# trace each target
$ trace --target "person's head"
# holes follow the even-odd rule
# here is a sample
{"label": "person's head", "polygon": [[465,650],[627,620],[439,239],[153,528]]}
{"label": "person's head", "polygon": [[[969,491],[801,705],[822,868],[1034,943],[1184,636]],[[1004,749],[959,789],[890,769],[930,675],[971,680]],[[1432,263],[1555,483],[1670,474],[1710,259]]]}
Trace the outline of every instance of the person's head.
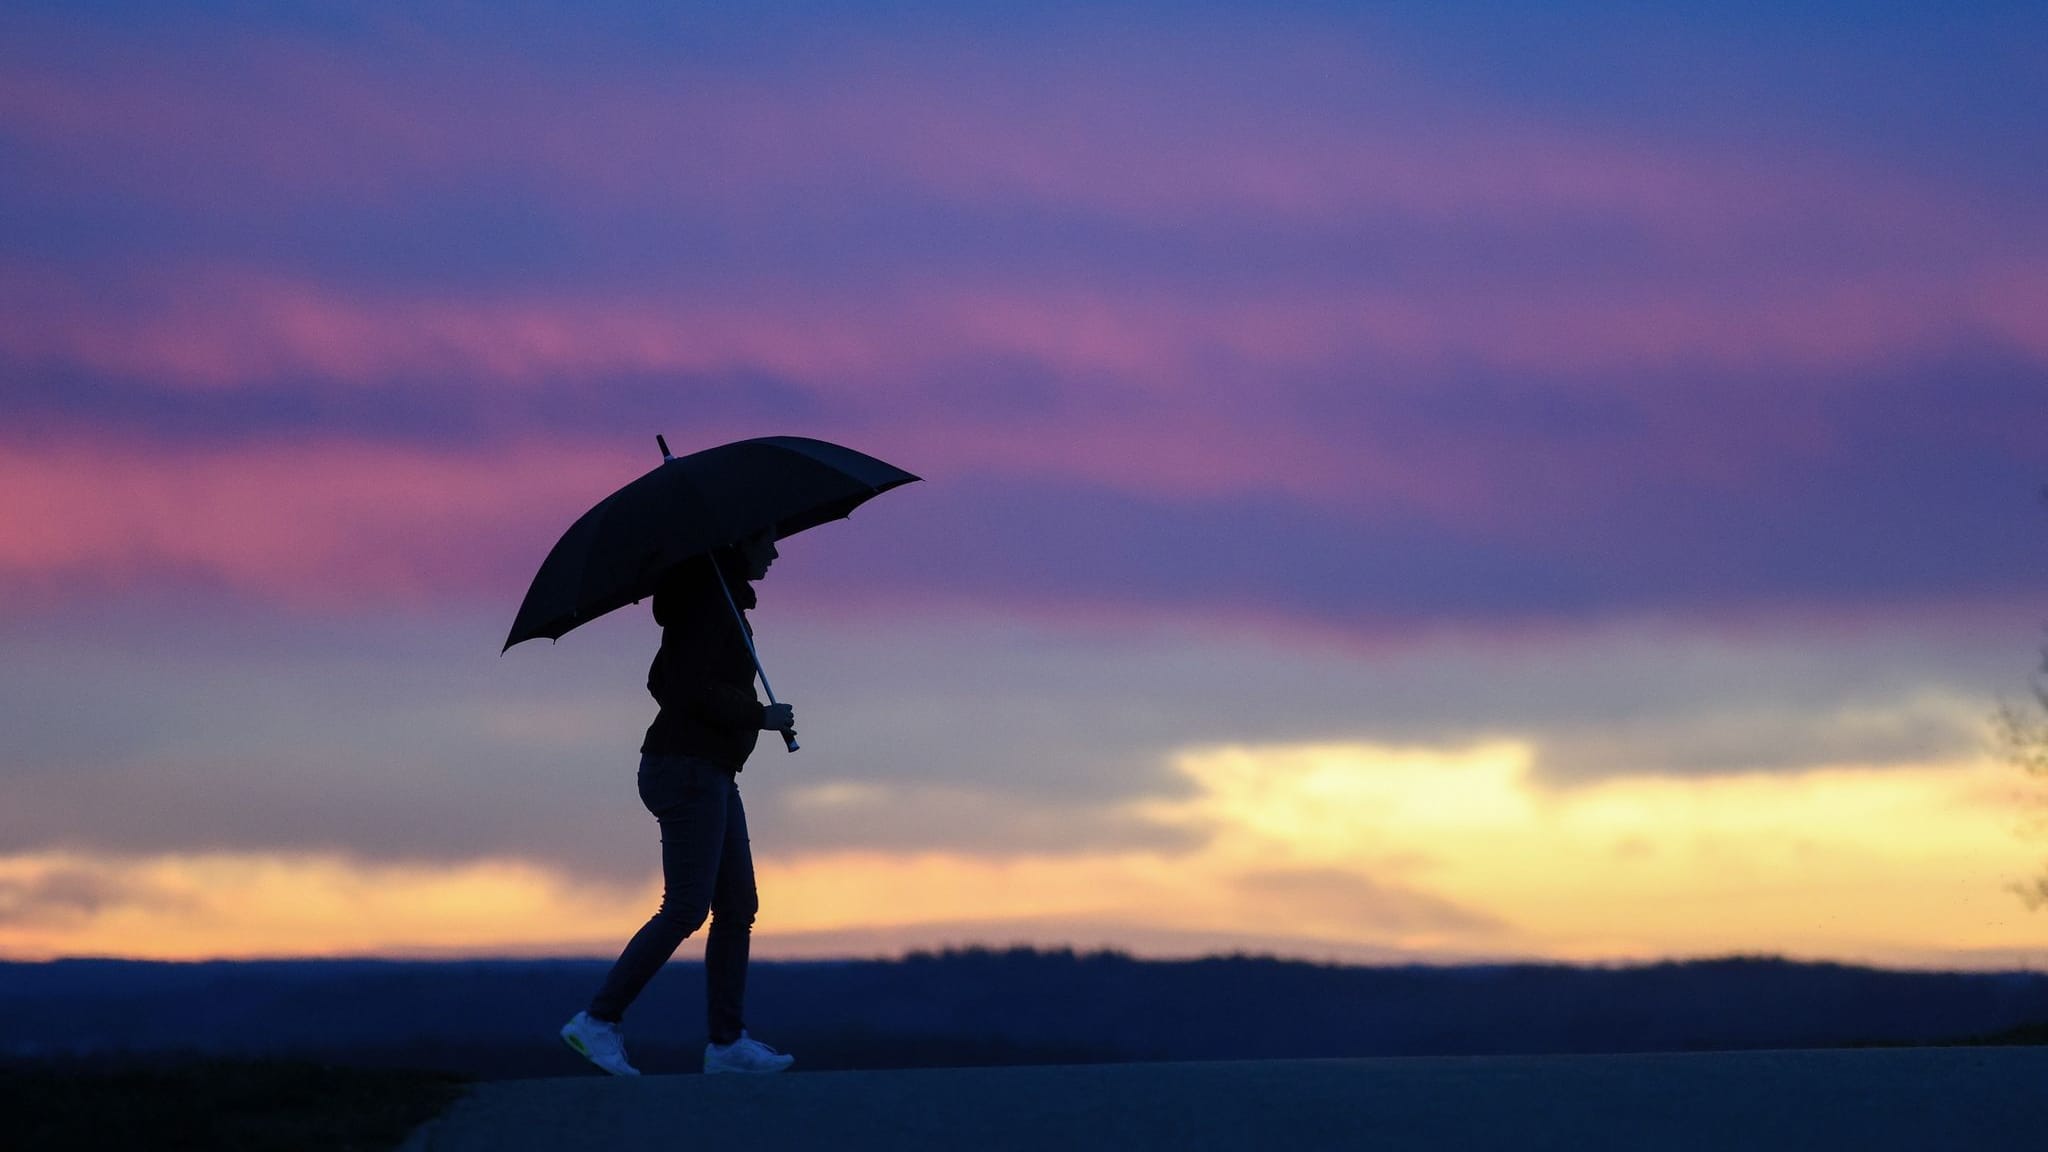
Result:
{"label": "person's head", "polygon": [[736,546],[746,570],[746,578],[751,581],[761,580],[779,554],[776,544],[776,532],[772,527],[761,533],[744,539]]}

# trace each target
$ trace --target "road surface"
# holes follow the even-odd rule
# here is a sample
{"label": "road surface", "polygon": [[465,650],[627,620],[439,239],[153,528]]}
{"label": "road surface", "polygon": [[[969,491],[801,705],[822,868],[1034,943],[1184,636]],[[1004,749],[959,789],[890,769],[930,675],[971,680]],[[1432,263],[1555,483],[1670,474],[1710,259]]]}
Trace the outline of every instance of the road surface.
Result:
{"label": "road surface", "polygon": [[779,1150],[1042,1149],[1302,1150],[1326,1148],[1447,1152],[1482,1149],[1819,1150],[2048,1149],[2048,1047],[1772,1051],[1727,1053],[1129,1064],[729,1076],[591,1077],[485,1083],[406,1142],[406,1152],[553,1152],[704,1148]]}

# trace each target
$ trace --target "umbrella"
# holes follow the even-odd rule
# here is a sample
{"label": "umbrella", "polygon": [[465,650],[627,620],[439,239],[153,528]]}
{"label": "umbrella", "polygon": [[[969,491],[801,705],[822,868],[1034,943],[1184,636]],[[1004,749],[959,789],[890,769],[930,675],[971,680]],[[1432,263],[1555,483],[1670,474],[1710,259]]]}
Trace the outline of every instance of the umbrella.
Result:
{"label": "umbrella", "polygon": [[683,562],[773,528],[778,539],[845,516],[873,496],[920,478],[878,459],[829,442],[801,437],[769,437],[736,442],[679,457],[670,455],[664,438],[657,437],[664,462],[607,497],[574,522],[552,549],[529,586],[504,647],[539,637],[556,639],[584,622],[650,596],[662,575]]}

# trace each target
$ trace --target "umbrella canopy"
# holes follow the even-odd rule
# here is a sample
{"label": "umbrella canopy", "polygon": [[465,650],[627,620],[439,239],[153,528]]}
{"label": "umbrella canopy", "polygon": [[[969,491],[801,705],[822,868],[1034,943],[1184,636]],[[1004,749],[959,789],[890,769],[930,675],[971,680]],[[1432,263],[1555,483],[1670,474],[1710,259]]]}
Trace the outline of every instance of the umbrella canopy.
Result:
{"label": "umbrella canopy", "polygon": [[800,437],[769,437],[731,443],[681,457],[673,457],[604,499],[578,519],[553,547],[528,589],[504,648],[538,637],[557,638],[582,623],[652,594],[660,575],[679,563],[772,528],[779,539],[841,517],[877,494],[920,478],[878,459],[829,442]]}

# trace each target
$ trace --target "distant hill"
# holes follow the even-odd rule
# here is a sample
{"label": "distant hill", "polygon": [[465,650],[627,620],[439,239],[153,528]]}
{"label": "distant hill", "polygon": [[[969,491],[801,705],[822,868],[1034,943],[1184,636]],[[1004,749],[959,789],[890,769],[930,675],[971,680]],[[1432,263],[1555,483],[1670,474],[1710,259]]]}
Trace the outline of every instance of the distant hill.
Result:
{"label": "distant hill", "polygon": [[[798,1055],[804,1069],[1216,1059],[1671,1051],[1937,1043],[1967,1038],[2039,1039],[2048,1020],[2048,976],[2030,973],[1917,973],[1751,957],[1609,968],[1538,965],[1358,967],[1245,957],[1159,962],[1110,953],[963,950],[888,961],[757,962],[749,980],[750,1025],[756,1034]],[[187,1052],[317,1058],[341,1063],[431,1068],[489,1077],[574,1074],[582,1065],[555,1040],[555,1028],[586,1001],[608,965],[590,960],[200,962],[194,965],[74,959],[41,964],[0,964],[0,1055],[22,1058]],[[658,977],[627,1020],[628,1042],[637,1062],[653,1073],[694,1069],[702,1046],[702,965],[678,960]]]}

